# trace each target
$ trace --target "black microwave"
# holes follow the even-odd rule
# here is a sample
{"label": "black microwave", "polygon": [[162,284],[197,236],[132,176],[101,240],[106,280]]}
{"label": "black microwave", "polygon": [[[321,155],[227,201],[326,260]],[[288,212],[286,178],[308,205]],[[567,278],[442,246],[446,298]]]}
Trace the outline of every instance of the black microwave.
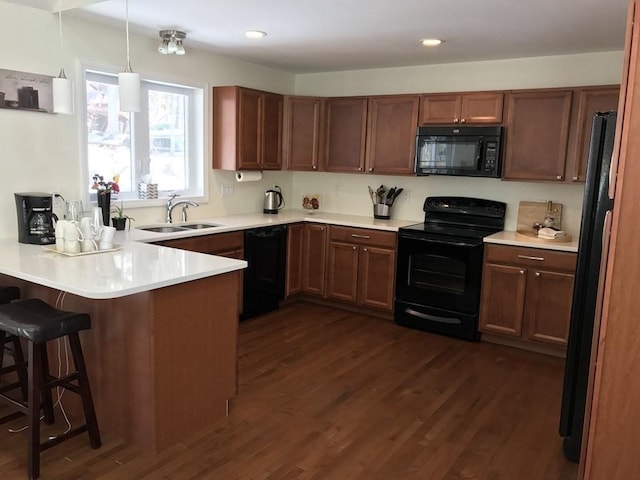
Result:
{"label": "black microwave", "polygon": [[465,176],[499,178],[501,174],[501,154],[503,127],[499,126],[422,126],[417,129],[415,171],[416,175],[442,175]]}

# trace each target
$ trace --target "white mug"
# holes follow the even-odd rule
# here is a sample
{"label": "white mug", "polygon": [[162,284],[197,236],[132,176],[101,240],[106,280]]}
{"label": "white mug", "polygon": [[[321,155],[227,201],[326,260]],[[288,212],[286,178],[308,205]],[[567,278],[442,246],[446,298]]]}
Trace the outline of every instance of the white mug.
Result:
{"label": "white mug", "polygon": [[98,246],[100,250],[107,250],[113,248],[113,242],[115,235],[116,231],[115,227],[106,226],[101,228],[98,236],[99,242]]}
{"label": "white mug", "polygon": [[56,249],[59,252],[65,252],[64,243],[64,238],[66,226],[68,222],[64,220],[58,220],[55,227]]}
{"label": "white mug", "polygon": [[78,227],[78,222],[71,221],[67,221],[64,227],[64,251],[70,253],[80,253],[81,249],[81,242],[84,238],[81,231]]}

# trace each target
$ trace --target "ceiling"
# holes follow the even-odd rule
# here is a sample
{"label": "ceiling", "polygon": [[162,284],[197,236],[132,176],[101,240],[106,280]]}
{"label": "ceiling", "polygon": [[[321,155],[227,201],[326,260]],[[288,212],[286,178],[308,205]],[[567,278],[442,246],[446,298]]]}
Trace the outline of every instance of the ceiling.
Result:
{"label": "ceiling", "polygon": [[[188,33],[184,48],[197,47],[285,71],[301,73],[432,64],[622,50],[624,41],[627,0],[325,0],[321,1],[289,0],[129,0],[130,31],[158,38],[158,30],[177,29]],[[52,11],[67,10],[69,15],[124,28],[125,0],[8,0]],[[426,37],[445,39],[445,44],[435,48],[421,47],[419,40]],[[264,30],[269,35],[261,40],[248,40],[242,33],[250,29]]]}

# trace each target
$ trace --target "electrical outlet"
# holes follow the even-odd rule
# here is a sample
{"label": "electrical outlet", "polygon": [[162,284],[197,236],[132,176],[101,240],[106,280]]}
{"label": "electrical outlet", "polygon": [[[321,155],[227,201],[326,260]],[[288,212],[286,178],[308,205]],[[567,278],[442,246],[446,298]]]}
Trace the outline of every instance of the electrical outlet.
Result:
{"label": "electrical outlet", "polygon": [[221,196],[224,197],[233,197],[235,192],[234,191],[234,186],[229,184],[224,184],[222,185],[221,186]]}

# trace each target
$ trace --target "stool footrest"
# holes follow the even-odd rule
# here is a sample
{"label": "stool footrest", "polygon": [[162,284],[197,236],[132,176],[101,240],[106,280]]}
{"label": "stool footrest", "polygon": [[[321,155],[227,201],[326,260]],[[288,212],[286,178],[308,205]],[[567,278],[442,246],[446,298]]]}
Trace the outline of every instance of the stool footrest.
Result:
{"label": "stool footrest", "polygon": [[24,413],[20,412],[14,412],[12,413],[0,418],[0,424],[3,424],[19,418],[24,417]]}
{"label": "stool footrest", "polygon": [[15,382],[10,384],[4,385],[0,388],[0,394],[2,394],[9,391],[17,389],[22,387],[22,384],[19,382]]}
{"label": "stool footrest", "polygon": [[4,400],[6,403],[10,404],[16,408],[18,408],[23,415],[27,415],[27,409],[26,404],[22,402],[14,399],[8,396],[3,393],[0,393],[0,399]]}
{"label": "stool footrest", "polygon": [[79,388],[74,384],[70,382],[77,380],[80,375],[76,372],[65,376],[57,378],[52,376],[48,376],[44,383],[43,388],[54,389],[52,388],[61,387],[72,391],[75,393],[80,394]]}
{"label": "stool footrest", "polygon": [[0,368],[0,376],[16,371],[20,368],[26,368],[28,363],[24,362],[20,362],[9,366]]}
{"label": "stool footrest", "polygon": [[53,438],[40,443],[40,451],[43,451],[56,445],[68,439],[88,431],[88,427],[87,424],[83,424],[63,434],[61,434]]}

